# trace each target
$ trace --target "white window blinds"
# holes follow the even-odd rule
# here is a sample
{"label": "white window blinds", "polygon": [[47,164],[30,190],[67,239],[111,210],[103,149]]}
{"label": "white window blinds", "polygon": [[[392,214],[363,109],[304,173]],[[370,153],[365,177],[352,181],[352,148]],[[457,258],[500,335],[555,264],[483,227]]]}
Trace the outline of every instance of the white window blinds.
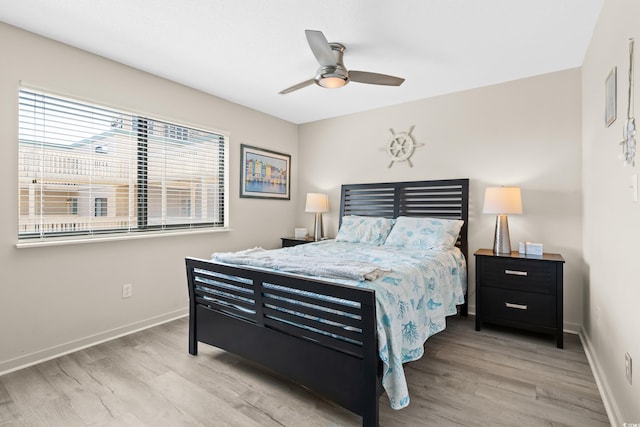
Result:
{"label": "white window blinds", "polygon": [[23,88],[19,93],[19,239],[74,235],[102,235],[106,233],[128,233],[159,230],[226,226],[226,212],[224,188],[227,180],[226,155],[227,140],[224,135],[192,128]]}

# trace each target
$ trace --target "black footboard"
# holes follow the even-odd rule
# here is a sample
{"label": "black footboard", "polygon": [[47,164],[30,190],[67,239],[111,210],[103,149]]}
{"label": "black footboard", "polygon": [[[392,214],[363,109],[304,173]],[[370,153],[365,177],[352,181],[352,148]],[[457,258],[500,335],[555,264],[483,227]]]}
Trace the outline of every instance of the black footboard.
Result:
{"label": "black footboard", "polygon": [[247,267],[240,268],[187,257],[186,262],[190,300],[189,353],[196,355],[199,341],[231,352],[260,364],[320,394],[362,417],[364,426],[378,426],[378,400],[381,393],[381,368],[378,356],[377,345],[375,294],[373,290],[350,287],[286,274],[274,274]]}

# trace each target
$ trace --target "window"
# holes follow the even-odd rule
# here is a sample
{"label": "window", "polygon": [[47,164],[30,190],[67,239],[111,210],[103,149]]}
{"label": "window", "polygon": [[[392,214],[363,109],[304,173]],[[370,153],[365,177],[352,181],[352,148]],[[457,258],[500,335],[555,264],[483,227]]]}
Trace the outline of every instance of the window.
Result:
{"label": "window", "polygon": [[72,215],[77,215],[78,213],[78,201],[77,197],[69,197],[71,198],[67,198],[67,202],[69,209],[69,213]]}
{"label": "window", "polygon": [[22,88],[19,94],[19,239],[27,239],[79,235],[95,235],[133,233],[171,229],[222,228],[226,226],[225,188],[227,181],[227,136],[158,120],[152,118]]}
{"label": "window", "polygon": [[108,199],[105,197],[98,197],[100,198],[95,198],[95,203],[94,216],[97,217],[106,217],[107,215],[107,204]]}

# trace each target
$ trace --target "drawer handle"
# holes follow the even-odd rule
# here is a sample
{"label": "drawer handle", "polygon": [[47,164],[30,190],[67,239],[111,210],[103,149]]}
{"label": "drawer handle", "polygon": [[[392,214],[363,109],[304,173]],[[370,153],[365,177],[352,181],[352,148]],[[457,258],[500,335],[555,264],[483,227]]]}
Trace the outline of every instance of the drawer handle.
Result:
{"label": "drawer handle", "polygon": [[521,276],[527,276],[527,272],[526,271],[522,271],[512,270],[505,269],[505,274]]}
{"label": "drawer handle", "polygon": [[527,310],[529,306],[525,305],[517,304],[505,302],[505,306],[508,308],[510,308],[522,310]]}

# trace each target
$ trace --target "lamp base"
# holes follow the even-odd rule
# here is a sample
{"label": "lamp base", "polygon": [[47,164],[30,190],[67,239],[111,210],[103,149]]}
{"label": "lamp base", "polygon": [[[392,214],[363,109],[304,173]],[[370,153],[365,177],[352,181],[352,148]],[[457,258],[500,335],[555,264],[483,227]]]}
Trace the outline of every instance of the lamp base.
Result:
{"label": "lamp base", "polygon": [[323,235],[322,218],[322,213],[318,212],[315,213],[314,234],[314,241],[318,241],[322,239]]}
{"label": "lamp base", "polygon": [[495,233],[494,237],[493,252],[496,254],[511,254],[511,249],[508,222],[507,215],[497,215],[496,218]]}

